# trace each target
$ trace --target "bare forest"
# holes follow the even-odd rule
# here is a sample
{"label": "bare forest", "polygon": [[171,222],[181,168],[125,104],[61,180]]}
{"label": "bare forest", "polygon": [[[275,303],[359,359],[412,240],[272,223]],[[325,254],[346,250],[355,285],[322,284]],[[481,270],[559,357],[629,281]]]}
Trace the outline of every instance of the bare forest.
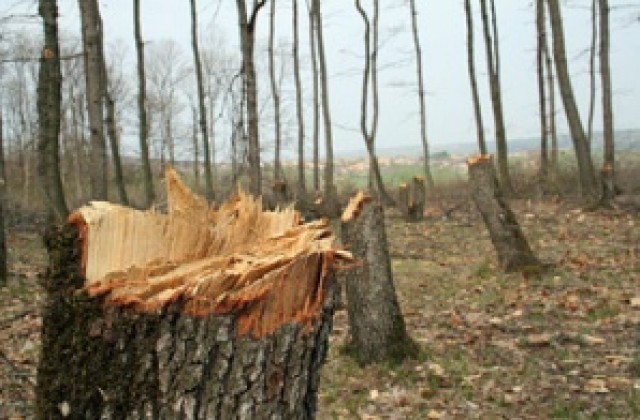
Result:
{"label": "bare forest", "polygon": [[640,140],[637,41],[640,28],[640,1],[538,0],[527,2],[460,0],[456,2],[275,0],[206,1],[12,0],[0,7],[0,418],[213,418],[428,419],[507,418],[640,418]]}

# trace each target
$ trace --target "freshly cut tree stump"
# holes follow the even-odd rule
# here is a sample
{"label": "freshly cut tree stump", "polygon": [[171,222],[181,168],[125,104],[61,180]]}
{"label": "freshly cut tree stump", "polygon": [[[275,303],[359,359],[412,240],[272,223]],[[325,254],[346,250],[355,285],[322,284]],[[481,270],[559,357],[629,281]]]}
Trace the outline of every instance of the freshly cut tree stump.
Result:
{"label": "freshly cut tree stump", "polygon": [[44,284],[48,297],[43,311],[42,354],[38,370],[37,417],[43,419],[66,417],[88,419],[233,419],[301,419],[314,417],[320,367],[324,360],[332,320],[335,265],[350,260],[350,254],[335,247],[332,233],[323,221],[300,225],[297,211],[263,212],[260,201],[240,193],[216,211],[188,190],[171,170],[166,177],[168,192],[168,214],[139,211],[99,201],[73,212],[68,224],[49,232],[46,237],[50,261]]}
{"label": "freshly cut tree stump", "polygon": [[384,215],[381,205],[373,201],[369,195],[360,192],[350,201],[341,218],[341,239],[356,259],[356,267],[344,273],[346,286],[347,308],[351,339],[349,346],[358,362],[362,364],[385,361],[398,361],[417,354],[418,347],[408,335],[395,292],[384,222]]}
{"label": "freshly cut tree stump", "polygon": [[514,214],[504,199],[498,183],[491,155],[478,155],[467,160],[471,194],[476,205],[490,234],[491,240],[496,250],[499,264],[504,271],[509,272],[519,271],[528,272],[539,270],[541,266],[540,262],[534,255],[520,227]]}

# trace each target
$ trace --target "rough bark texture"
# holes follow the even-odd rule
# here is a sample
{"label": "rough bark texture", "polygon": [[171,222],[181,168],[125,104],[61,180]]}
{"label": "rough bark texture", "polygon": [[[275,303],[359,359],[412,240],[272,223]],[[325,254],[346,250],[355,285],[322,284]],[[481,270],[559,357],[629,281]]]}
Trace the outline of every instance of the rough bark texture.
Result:
{"label": "rough bark texture", "polygon": [[146,418],[223,419],[297,419],[314,418],[320,367],[325,358],[334,307],[335,262],[349,254],[334,247],[334,239],[324,221],[301,226],[294,211],[262,212],[260,202],[242,194],[213,211],[202,198],[193,196],[172,172],[167,175],[169,213],[141,212],[105,203],[94,203],[74,212],[67,225],[49,230],[45,239],[49,254],[49,268],[42,282],[47,295],[43,312],[42,351],[38,372],[37,418],[138,419]]}
{"label": "rough bark texture", "polygon": [[144,55],[144,46],[140,21],[140,0],[134,0],[134,26],[136,47],[137,59],[138,87],[138,95],[137,100],[139,124],[139,142],[141,153],[141,159],[143,174],[143,178],[145,197],[145,207],[150,207],[155,199],[155,195],[150,160],[149,151],[147,118],[145,62]]}
{"label": "rough bark texture", "polygon": [[477,133],[477,139],[480,153],[485,154],[487,153],[482,116],[477,84],[477,79],[475,69],[473,26],[473,17],[471,9],[470,0],[465,0],[464,4],[466,20],[467,40],[467,63],[472,96]]}
{"label": "rough bark texture", "polygon": [[503,196],[497,181],[491,155],[481,155],[468,160],[469,179],[472,198],[481,214],[490,235],[493,244],[496,250],[499,264],[505,272],[521,271],[526,272],[533,271],[540,267],[540,263],[534,255],[514,215]]}
{"label": "rough bark texture", "polygon": [[57,4],[56,0],[39,0],[39,13],[43,20],[44,42],[40,63],[38,78],[38,93],[37,104],[39,124],[38,155],[38,174],[46,205],[54,220],[61,221],[67,216],[68,212],[63,189],[60,171],[59,144],[61,113],[61,72],[59,56],[58,25],[57,21],[58,15]]}
{"label": "rough bark texture", "polygon": [[359,363],[364,364],[385,361],[398,361],[415,355],[418,350],[417,346],[408,335],[396,296],[385,230],[383,208],[364,194],[359,193],[350,203],[342,216],[341,225],[341,235],[343,243],[352,252],[354,257],[359,260],[356,268],[345,273],[348,318],[351,338],[350,349]]}

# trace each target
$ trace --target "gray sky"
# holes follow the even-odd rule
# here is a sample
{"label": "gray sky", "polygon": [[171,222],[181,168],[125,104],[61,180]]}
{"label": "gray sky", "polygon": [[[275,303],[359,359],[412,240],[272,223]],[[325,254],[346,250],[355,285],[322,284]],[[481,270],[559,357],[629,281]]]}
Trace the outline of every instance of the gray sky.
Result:
{"label": "gray sky", "polygon": [[[466,62],[466,33],[462,0],[417,1],[426,81],[428,134],[434,152],[448,143],[475,142],[475,135]],[[380,51],[380,119],[378,147],[419,145],[418,105],[415,84],[415,67],[407,1],[401,0],[383,0],[381,8],[381,40],[384,44]],[[330,95],[334,127],[334,146],[339,151],[365,148],[359,132],[362,56],[363,46],[362,23],[351,1],[339,0],[322,0],[330,77]],[[531,1],[497,0],[503,98],[508,139],[538,136],[538,104],[535,68],[535,43],[534,11]],[[626,9],[612,12],[611,55],[616,129],[637,128],[640,109],[640,24],[630,17],[631,11]],[[585,121],[588,99],[588,55],[585,51],[590,41],[590,0],[573,0],[564,8],[565,34],[576,96]],[[189,0],[142,0],[143,37],[147,40],[174,39],[185,49],[185,57],[190,58],[190,27]],[[227,51],[237,50],[237,37],[235,2],[231,0],[199,1],[201,32],[213,31],[227,41]],[[106,43],[120,38],[133,48],[132,0],[102,0],[100,4],[105,26]],[[488,139],[493,139],[493,127],[479,17],[476,13],[476,61]],[[76,1],[60,0],[61,27],[65,31],[79,33]],[[290,39],[291,2],[280,2],[276,37]],[[306,6],[301,0],[302,57],[305,62],[305,72],[309,72]],[[260,45],[266,46],[269,7],[264,7],[259,18],[258,37]],[[599,98],[596,108],[595,130],[601,128]],[[265,77],[258,87],[267,95],[269,87]],[[611,6],[629,4],[629,0],[610,0]],[[260,136],[268,141],[272,136],[271,130],[263,130]],[[310,99],[311,87],[307,77],[305,95]],[[564,116],[559,97],[557,103],[560,117]],[[560,132],[567,131],[561,117]],[[307,108],[308,119],[312,109]]]}

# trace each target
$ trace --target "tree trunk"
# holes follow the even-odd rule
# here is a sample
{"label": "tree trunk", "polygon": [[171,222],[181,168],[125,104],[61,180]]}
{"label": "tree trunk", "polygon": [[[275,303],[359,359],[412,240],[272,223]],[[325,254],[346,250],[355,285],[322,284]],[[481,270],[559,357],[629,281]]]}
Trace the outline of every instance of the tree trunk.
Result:
{"label": "tree trunk", "polygon": [[[191,32],[192,48],[194,59],[194,64],[196,73],[197,89],[198,94],[199,126],[203,144],[205,171],[205,194],[208,200],[212,201],[214,198],[213,183],[211,167],[211,154],[209,148],[209,136],[207,120],[207,113],[205,105],[205,98],[203,82],[202,67],[199,50],[198,39],[198,25],[196,0],[190,0],[191,12]],[[209,123],[213,124],[213,120]]]}
{"label": "tree trunk", "polygon": [[61,114],[61,73],[59,55],[58,26],[57,19],[58,15],[57,0],[39,0],[39,13],[43,20],[44,38],[44,43],[40,61],[38,80],[38,95],[37,104],[39,123],[38,162],[38,172],[46,206],[54,221],[61,221],[65,219],[68,213],[60,172],[59,141]]}
{"label": "tree trunk", "polygon": [[138,105],[139,127],[139,139],[141,154],[142,167],[145,197],[144,207],[149,208],[155,199],[155,197],[149,152],[147,116],[146,108],[147,104],[146,91],[146,83],[144,53],[144,44],[142,39],[140,19],[140,0],[134,0],[134,20],[135,36],[137,59],[138,85]]}
{"label": "tree trunk", "polygon": [[545,41],[543,47],[543,51],[547,76],[547,82],[549,101],[549,132],[551,143],[551,154],[550,165],[551,175],[554,180],[557,179],[558,167],[558,158],[559,154],[556,124],[555,88],[554,73],[552,59],[548,44],[547,38],[549,37],[545,36]]}
{"label": "tree trunk", "polygon": [[243,73],[245,77],[248,138],[248,157],[250,185],[249,191],[256,196],[261,196],[261,175],[259,129],[258,105],[257,100],[257,81],[254,64],[255,24],[259,10],[265,4],[266,0],[262,0],[254,3],[253,9],[250,17],[247,17],[247,11],[245,0],[236,0],[238,12],[239,25],[242,55],[243,59]]}
{"label": "tree trunk", "polygon": [[316,0],[311,0],[309,12],[309,35],[311,62],[312,66],[313,90],[313,131],[312,135],[313,141],[313,188],[316,193],[320,191],[319,162],[319,129],[320,107],[319,82],[319,77],[318,60],[316,48],[316,20],[315,16],[316,12]]}
{"label": "tree trunk", "polygon": [[473,17],[471,9],[470,0],[465,0],[464,3],[466,20],[467,36],[467,58],[468,70],[472,96],[477,133],[477,139],[481,155],[482,154],[488,154],[484,135],[484,131],[481,108],[478,91],[477,80],[475,69],[475,58],[474,54]]}
{"label": "tree trunk", "polygon": [[609,14],[610,10],[608,0],[599,0],[600,30],[600,67],[602,90],[603,125],[604,137],[604,153],[603,166],[601,172],[603,188],[602,195],[602,201],[606,204],[610,204],[617,194],[617,189],[615,179],[615,154],[613,112],[611,87],[610,56],[610,47]]}
{"label": "tree trunk", "polygon": [[200,187],[200,179],[199,156],[199,148],[198,133],[199,129],[198,118],[199,113],[196,106],[192,105],[191,109],[192,113],[192,145],[194,154],[194,158],[193,173],[196,192]]}
{"label": "tree trunk", "polygon": [[426,197],[425,183],[423,178],[416,176],[410,181],[409,188],[409,197],[407,211],[408,220],[413,221],[420,221],[424,219],[424,212]]}
{"label": "tree trunk", "polygon": [[[47,298],[43,314],[42,353],[38,371],[37,418],[94,418],[117,419],[162,418],[208,419],[247,418],[314,418],[320,369],[326,355],[333,313],[334,265],[351,257],[338,249],[326,222],[298,225],[299,216],[291,210],[275,213],[261,211],[260,200],[241,194],[214,212],[202,198],[193,196],[170,170],[167,175],[169,215],[136,211],[103,203],[77,210],[64,227],[49,232],[46,239],[51,264],[44,282]],[[135,237],[129,232],[132,226],[139,228]],[[202,229],[206,224],[216,228]]]}
{"label": "tree trunk", "polygon": [[509,173],[508,160],[508,152],[501,94],[499,67],[498,37],[494,1],[490,0],[491,4],[491,27],[489,21],[486,0],[480,0],[481,8],[481,14],[485,44],[487,67],[489,80],[491,99],[493,109],[498,170],[500,175],[500,182],[505,194],[510,195],[513,193],[513,189]]}
{"label": "tree trunk", "polygon": [[599,0],[592,0],[591,9],[591,43],[589,51],[589,79],[590,83],[589,92],[589,102],[587,122],[587,139],[589,144],[592,145],[593,141],[593,127],[596,92],[596,49],[598,37],[597,13],[597,4]]}
{"label": "tree trunk", "polygon": [[489,233],[493,244],[496,250],[499,264],[504,271],[509,272],[519,271],[524,272],[531,272],[539,269],[540,263],[533,254],[525,237],[520,228],[515,216],[504,199],[496,178],[491,155],[480,155],[467,160],[471,193],[473,200],[481,214]]}
{"label": "tree trunk", "polygon": [[539,178],[540,188],[545,189],[548,187],[549,179],[549,155],[548,148],[549,132],[547,124],[547,104],[545,78],[545,62],[544,62],[546,38],[546,24],[544,0],[536,0],[536,27],[537,37],[536,60],[540,125],[540,155]]}
{"label": "tree trunk", "polygon": [[107,200],[107,157],[103,118],[104,112],[104,92],[103,65],[101,56],[100,35],[100,19],[99,8],[97,0],[79,0],[79,5],[81,20],[84,57],[84,70],[86,86],[86,94],[88,118],[89,119],[90,149],[89,157],[90,165],[89,175],[92,199]]}
{"label": "tree trunk", "polygon": [[553,37],[553,46],[554,58],[560,93],[564,104],[565,112],[571,135],[576,155],[580,177],[581,194],[587,202],[592,202],[597,196],[595,173],[589,146],[580,118],[571,83],[566,59],[562,19],[558,0],[548,0],[549,12]]}
{"label": "tree trunk", "polygon": [[397,206],[400,213],[403,218],[408,218],[409,212],[409,191],[408,187],[406,183],[401,183],[398,187],[398,191]]}
{"label": "tree trunk", "polygon": [[420,109],[420,122],[421,138],[423,149],[423,164],[424,176],[430,189],[434,189],[434,181],[431,173],[430,164],[429,146],[427,137],[426,108],[424,82],[423,72],[422,55],[417,19],[417,12],[415,0],[409,0],[411,16],[413,40],[416,58],[416,68],[418,88],[418,97]]}
{"label": "tree trunk", "polygon": [[274,139],[275,143],[274,152],[274,179],[279,181],[282,177],[281,158],[281,134],[280,111],[280,97],[275,68],[275,56],[274,49],[275,45],[276,5],[276,0],[271,0],[270,5],[269,38],[268,54],[269,58],[269,72],[272,98],[274,109]]}
{"label": "tree trunk", "polygon": [[340,206],[338,200],[336,187],[334,183],[334,173],[333,142],[328,88],[328,74],[324,44],[322,16],[320,4],[320,0],[312,0],[314,4],[315,20],[315,24],[317,43],[320,80],[322,91],[322,108],[324,125],[325,147],[324,188],[324,214],[328,217],[334,217],[340,215]]}
{"label": "tree trunk", "polygon": [[305,133],[302,88],[299,59],[299,35],[298,12],[298,0],[292,0],[293,9],[292,12],[292,21],[293,35],[292,46],[293,68],[296,103],[296,109],[298,140],[298,191],[297,195],[302,200],[306,199],[305,158]]}
{"label": "tree trunk", "polygon": [[5,232],[4,212],[6,193],[6,182],[4,158],[4,148],[3,125],[3,115],[1,107],[0,109],[0,287],[5,286],[8,280],[7,251]]}
{"label": "tree trunk", "polygon": [[366,364],[385,361],[399,361],[407,357],[416,356],[418,347],[408,335],[397,299],[393,279],[385,229],[383,209],[379,204],[374,203],[370,197],[361,192],[351,200],[341,219],[341,240],[359,261],[357,267],[345,274],[347,306],[351,340],[349,347],[360,364]]}

